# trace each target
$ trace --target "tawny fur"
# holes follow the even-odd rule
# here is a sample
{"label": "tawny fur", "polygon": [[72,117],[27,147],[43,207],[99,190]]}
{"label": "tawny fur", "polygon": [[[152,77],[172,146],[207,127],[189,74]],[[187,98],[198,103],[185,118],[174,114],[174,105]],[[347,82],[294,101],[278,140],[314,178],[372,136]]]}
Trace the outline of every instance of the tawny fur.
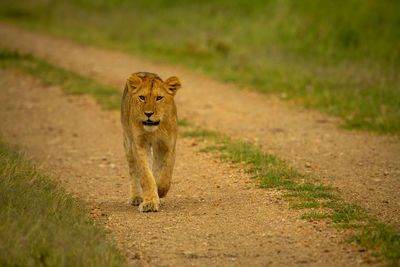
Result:
{"label": "tawny fur", "polygon": [[174,98],[176,92],[181,86],[179,79],[176,77],[171,77],[164,81],[156,74],[144,72],[139,72],[131,75],[127,80],[122,100],[121,111],[121,120],[123,128],[124,146],[128,162],[131,181],[131,194],[128,202],[133,205],[139,205],[139,211],[143,212],[152,211],[159,211],[160,199],[166,195],[170,187],[175,159],[175,149],[177,134],[177,113]]}

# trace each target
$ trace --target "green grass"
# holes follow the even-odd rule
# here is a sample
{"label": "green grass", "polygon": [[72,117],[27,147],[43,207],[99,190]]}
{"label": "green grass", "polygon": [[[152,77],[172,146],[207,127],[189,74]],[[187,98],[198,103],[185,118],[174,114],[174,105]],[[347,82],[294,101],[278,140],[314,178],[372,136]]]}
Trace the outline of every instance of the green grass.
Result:
{"label": "green grass", "polygon": [[0,49],[0,67],[5,68],[14,68],[22,70],[32,75],[41,80],[44,85],[56,85],[61,87],[67,94],[76,94],[78,95],[85,94],[93,96],[100,105],[106,110],[119,109],[121,101],[121,90],[108,86],[106,86],[92,79],[85,77],[50,64],[42,60],[37,59],[29,55],[22,55],[18,53]]}
{"label": "green grass", "polygon": [[395,267],[400,265],[400,235],[390,227],[384,224],[374,222],[362,228],[362,232],[360,234],[353,236],[354,237],[348,241],[355,242],[361,246],[369,249],[376,250],[375,255],[378,256],[383,256],[389,259],[389,263],[386,265]]}
{"label": "green grass", "polygon": [[28,161],[24,159],[21,155],[0,142],[0,266],[124,266],[124,260],[114,246],[108,241],[104,230],[89,218],[82,203],[73,198],[46,176],[42,174]]}
{"label": "green grass", "polygon": [[0,4],[0,18],[23,26],[79,41],[83,43],[120,50],[162,61],[177,63],[208,74],[212,77],[266,93],[276,94],[283,98],[310,108],[314,108],[342,118],[344,127],[396,134],[400,133],[400,27],[400,2],[396,0],[368,1],[362,0],[347,0],[327,1],[315,0],[293,1],[289,0],[217,1],[206,0],[202,1],[160,0],[155,1],[101,0],[69,0],[63,1],[41,0],[2,0]]}
{"label": "green grass", "polygon": [[179,119],[178,122],[178,126],[184,126],[182,127],[186,126],[189,126],[189,123],[186,121],[182,119]]}
{"label": "green grass", "polygon": [[291,167],[288,162],[270,154],[262,152],[254,145],[235,140],[216,132],[199,129],[188,124],[180,134],[184,137],[197,138],[198,141],[206,141],[208,145],[199,149],[203,152],[210,152],[239,166],[252,175],[253,179],[259,179],[259,188],[274,188],[283,191],[283,199],[289,201],[290,208],[302,210],[302,219],[311,220],[329,219],[338,229],[352,229],[353,234],[349,242],[355,242],[364,248],[370,249],[375,257],[385,257],[389,266],[398,266],[400,262],[400,237],[396,230],[384,224],[377,223],[375,219],[369,216],[367,211],[359,206],[343,201],[337,189],[322,184],[319,180],[301,173]]}

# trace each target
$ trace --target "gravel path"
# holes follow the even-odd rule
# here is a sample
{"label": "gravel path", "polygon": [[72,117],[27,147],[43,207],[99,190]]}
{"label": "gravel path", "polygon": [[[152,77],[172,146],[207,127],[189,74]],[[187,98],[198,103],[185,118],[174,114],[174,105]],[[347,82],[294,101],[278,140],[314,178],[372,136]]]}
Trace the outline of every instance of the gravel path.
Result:
{"label": "gravel path", "polygon": [[309,222],[300,219],[300,211],[290,210],[277,192],[257,188],[246,175],[226,163],[220,162],[210,155],[198,152],[198,146],[194,139],[180,137],[177,147],[178,151],[172,189],[162,203],[161,211],[157,213],[139,213],[136,208],[127,204],[129,183],[127,165],[122,146],[121,130],[118,112],[103,112],[90,97],[65,96],[58,87],[42,87],[39,82],[19,72],[0,70],[0,86],[2,93],[0,100],[0,116],[1,138],[8,143],[18,145],[44,169],[58,179],[67,191],[86,201],[94,218],[104,223],[112,233],[120,249],[131,264],[159,266],[240,266],[263,266],[267,264],[291,266],[302,264],[321,266],[354,266],[370,260],[367,254],[360,252],[357,246],[339,243],[345,236],[322,221]]}
{"label": "gravel path", "polygon": [[327,184],[332,184],[341,190],[345,199],[369,209],[376,217],[400,229],[400,142],[398,138],[338,129],[338,120],[318,113],[291,107],[272,97],[235,89],[233,85],[220,83],[181,68],[158,64],[135,58],[123,53],[83,46],[76,43],[31,32],[0,23],[0,46],[16,49],[22,52],[28,52],[55,64],[95,78],[106,83],[122,88],[130,73],[138,71],[149,71],[157,73],[162,77],[176,75],[182,80],[183,88],[178,94],[177,101],[180,117],[205,128],[218,130],[231,136],[258,143],[267,151],[290,160],[298,168],[319,177]]}

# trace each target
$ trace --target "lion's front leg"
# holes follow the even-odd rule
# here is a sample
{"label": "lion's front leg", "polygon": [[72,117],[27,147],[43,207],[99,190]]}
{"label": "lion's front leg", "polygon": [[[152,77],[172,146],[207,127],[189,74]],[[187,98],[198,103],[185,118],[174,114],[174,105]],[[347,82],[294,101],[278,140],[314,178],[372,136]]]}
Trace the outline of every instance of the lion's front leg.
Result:
{"label": "lion's front leg", "polygon": [[124,135],[124,146],[128,163],[129,168],[130,184],[130,196],[128,202],[130,204],[136,206],[140,205],[143,199],[143,195],[142,190],[140,183],[139,177],[137,171],[136,162],[133,154],[132,147],[132,143],[128,137]]}
{"label": "lion's front leg", "polygon": [[137,168],[134,160],[133,159],[133,155],[132,157],[128,157],[128,161],[130,178],[130,196],[128,202],[130,204],[134,206],[138,206],[142,203],[143,199],[143,195],[142,188],[140,182],[139,176],[136,170]]}
{"label": "lion's front leg", "polygon": [[143,202],[139,206],[139,212],[158,211],[159,209],[159,199],[157,191],[157,186],[150,167],[149,158],[148,160],[149,147],[145,147],[137,146],[134,152],[137,164],[136,163],[137,172],[139,173],[140,181],[143,193]]}
{"label": "lion's front leg", "polygon": [[154,151],[154,164],[156,164],[156,168],[155,168],[158,172],[157,183],[158,195],[161,199],[166,196],[169,190],[171,183],[172,174],[175,161],[175,148],[169,149],[162,146],[158,146]]}

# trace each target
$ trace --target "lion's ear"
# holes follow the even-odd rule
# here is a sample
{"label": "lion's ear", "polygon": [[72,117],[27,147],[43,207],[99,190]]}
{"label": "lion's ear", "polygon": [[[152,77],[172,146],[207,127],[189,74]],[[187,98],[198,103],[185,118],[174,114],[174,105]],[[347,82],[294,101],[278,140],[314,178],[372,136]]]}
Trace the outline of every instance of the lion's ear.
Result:
{"label": "lion's ear", "polygon": [[127,83],[126,83],[128,87],[132,93],[136,93],[138,90],[142,82],[142,79],[135,74],[133,74],[127,79]]}
{"label": "lion's ear", "polygon": [[181,88],[181,84],[179,79],[175,76],[173,76],[169,78],[164,82],[164,85],[168,93],[172,95],[175,95],[178,89]]}

